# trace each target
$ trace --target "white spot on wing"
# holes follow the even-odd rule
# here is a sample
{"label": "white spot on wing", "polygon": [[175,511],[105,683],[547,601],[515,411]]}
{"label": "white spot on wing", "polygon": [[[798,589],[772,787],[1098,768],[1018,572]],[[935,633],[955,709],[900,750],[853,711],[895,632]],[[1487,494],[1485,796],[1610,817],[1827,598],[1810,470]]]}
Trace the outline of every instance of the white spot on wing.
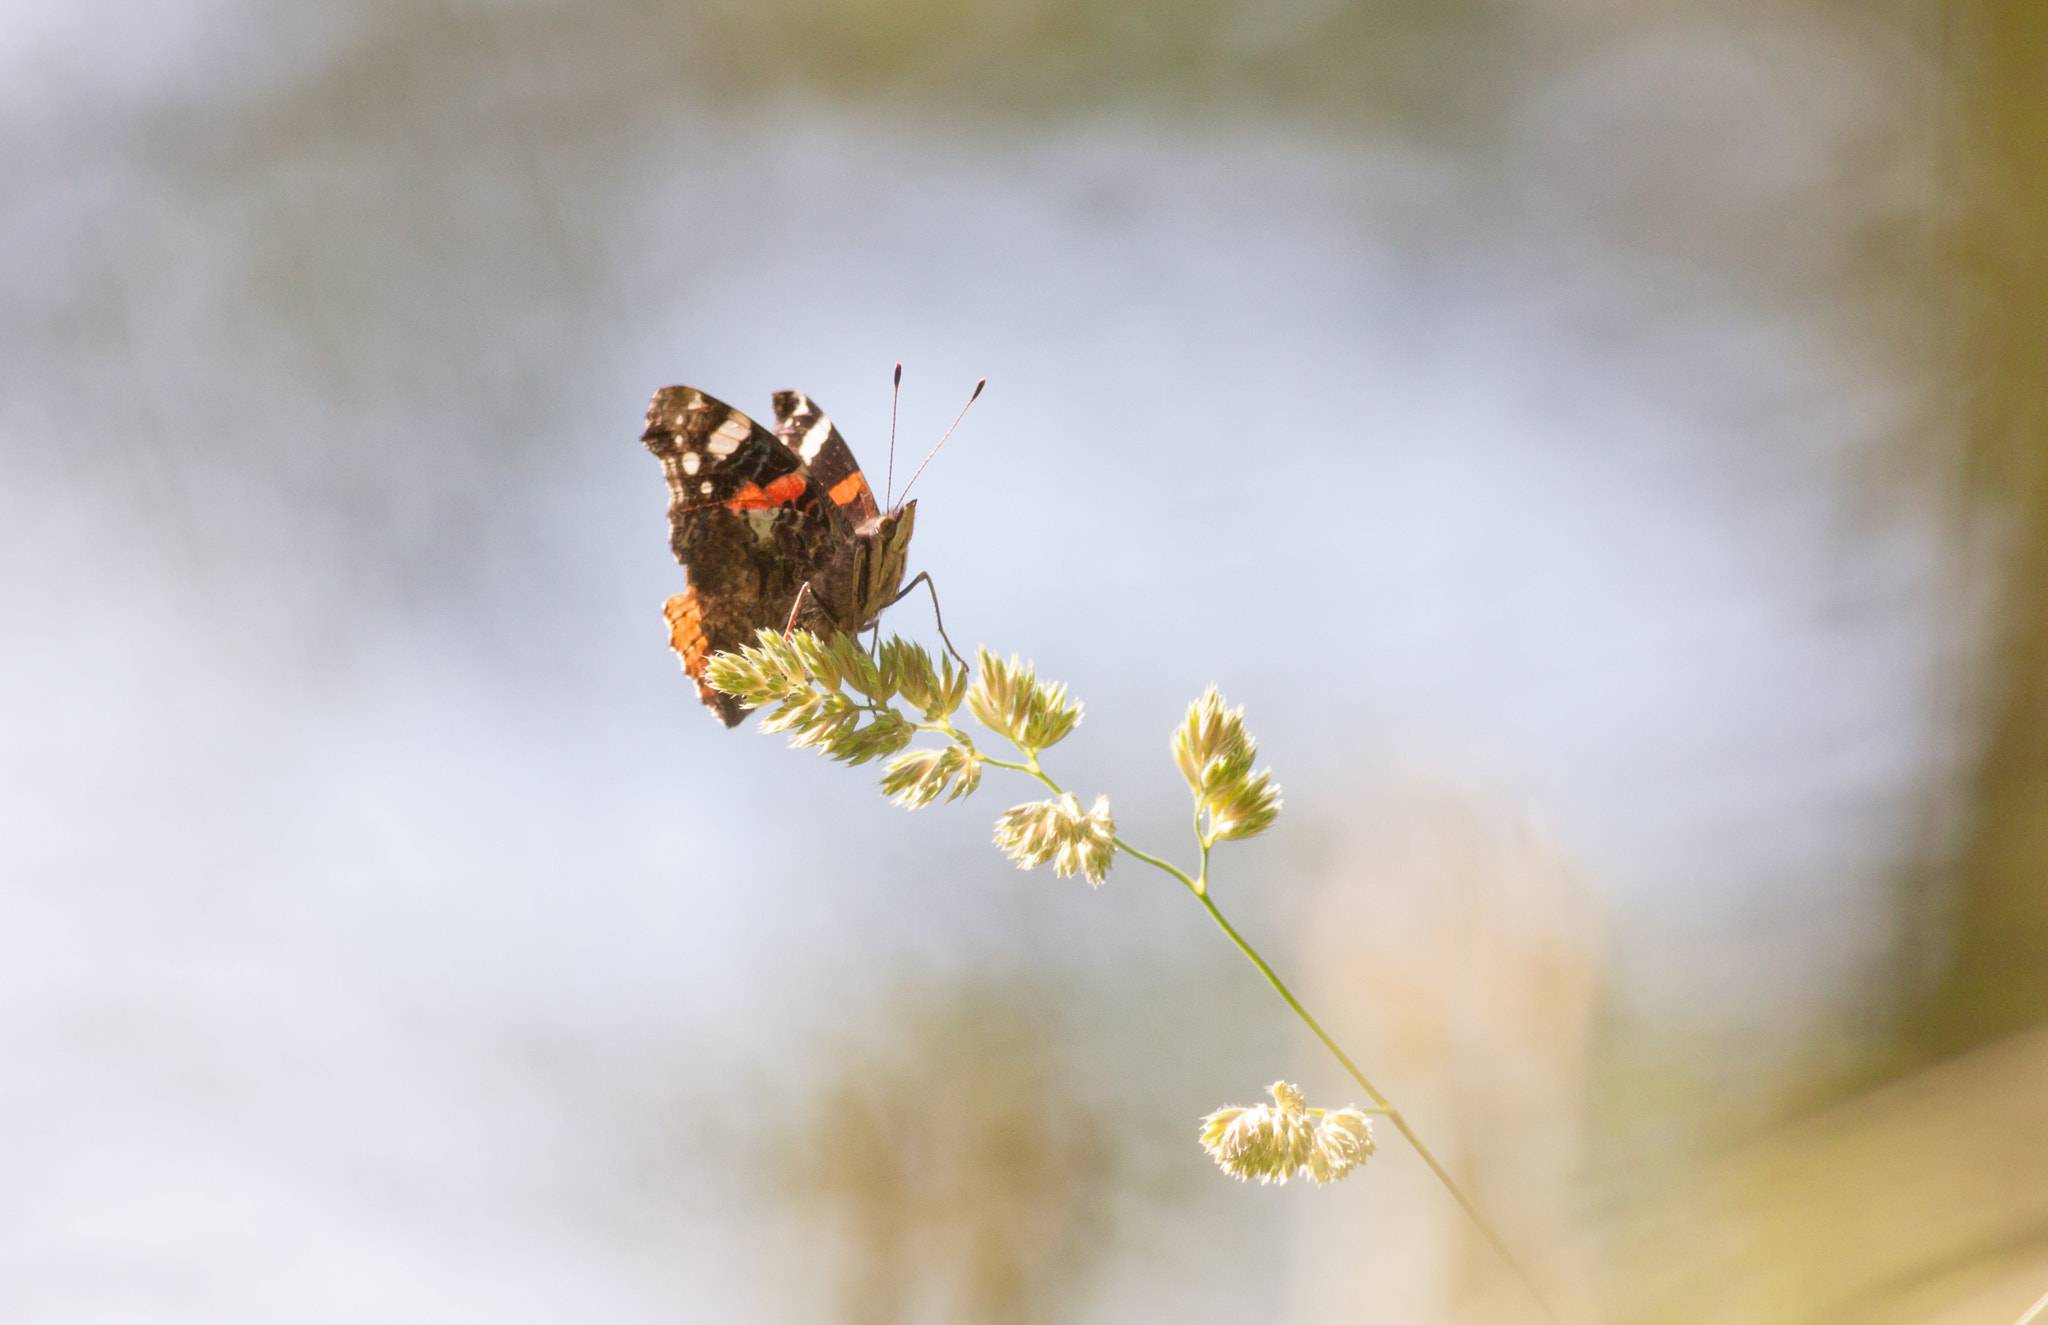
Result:
{"label": "white spot on wing", "polygon": [[704,495],[710,495],[714,490],[714,482],[706,478],[700,486],[700,492]]}
{"label": "white spot on wing", "polygon": [[681,457],[681,467],[686,475],[694,476],[698,472],[701,462],[701,456],[696,451],[687,451]]}
{"label": "white spot on wing", "polygon": [[800,449],[800,454],[806,462],[814,460],[830,435],[832,427],[829,419],[821,415],[818,419],[805,433]]}
{"label": "white spot on wing", "polygon": [[750,426],[739,417],[730,417],[715,430],[709,438],[706,448],[713,456],[722,457],[732,455],[751,434]]}

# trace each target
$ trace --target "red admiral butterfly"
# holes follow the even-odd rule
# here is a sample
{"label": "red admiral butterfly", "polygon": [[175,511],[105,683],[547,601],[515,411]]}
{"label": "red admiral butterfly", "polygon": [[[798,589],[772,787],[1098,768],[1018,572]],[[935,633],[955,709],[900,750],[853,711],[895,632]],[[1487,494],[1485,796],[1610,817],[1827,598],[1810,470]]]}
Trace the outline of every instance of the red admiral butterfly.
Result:
{"label": "red admiral butterfly", "polygon": [[799,391],[773,394],[776,425],[772,434],[739,411],[693,388],[668,385],[653,395],[642,440],[661,461],[670,491],[671,550],[687,571],[689,586],[664,605],[672,644],[703,700],[729,728],[746,716],[738,701],[706,684],[705,672],[710,655],[753,643],[761,629],[859,632],[900,596],[916,503],[910,501],[883,513],[844,439],[823,412]]}

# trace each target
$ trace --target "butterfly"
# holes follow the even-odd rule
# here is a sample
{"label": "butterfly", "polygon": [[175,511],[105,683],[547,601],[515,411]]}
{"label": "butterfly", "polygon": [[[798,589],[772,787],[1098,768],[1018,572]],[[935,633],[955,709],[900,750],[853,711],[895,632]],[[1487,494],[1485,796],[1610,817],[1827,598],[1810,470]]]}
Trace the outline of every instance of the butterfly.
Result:
{"label": "butterfly", "polygon": [[901,585],[915,519],[915,501],[882,510],[849,447],[829,418],[803,393],[783,390],[772,395],[776,423],[772,433],[738,410],[692,387],[667,385],[653,396],[642,440],[662,464],[669,489],[670,547],[687,572],[688,586],[664,605],[672,644],[703,701],[730,728],[746,716],[737,699],[710,686],[704,677],[710,656],[753,643],[762,629],[857,633],[873,624],[881,611],[909,591]]}

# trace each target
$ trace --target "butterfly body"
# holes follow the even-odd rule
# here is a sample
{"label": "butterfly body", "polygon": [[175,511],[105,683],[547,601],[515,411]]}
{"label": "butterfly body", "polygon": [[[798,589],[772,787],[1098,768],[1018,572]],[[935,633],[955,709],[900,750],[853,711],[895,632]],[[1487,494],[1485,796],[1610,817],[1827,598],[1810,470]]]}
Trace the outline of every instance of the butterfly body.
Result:
{"label": "butterfly body", "polygon": [[914,501],[883,512],[845,442],[831,422],[802,392],[775,392],[776,429],[771,433],[739,411],[691,387],[668,386],[654,394],[642,440],[662,463],[670,492],[671,549],[688,574],[689,585],[665,604],[672,644],[707,705],[730,727],[745,717],[736,700],[709,686],[704,673],[710,656],[753,643],[759,630],[796,626],[824,633],[865,630],[900,591],[915,514]]}

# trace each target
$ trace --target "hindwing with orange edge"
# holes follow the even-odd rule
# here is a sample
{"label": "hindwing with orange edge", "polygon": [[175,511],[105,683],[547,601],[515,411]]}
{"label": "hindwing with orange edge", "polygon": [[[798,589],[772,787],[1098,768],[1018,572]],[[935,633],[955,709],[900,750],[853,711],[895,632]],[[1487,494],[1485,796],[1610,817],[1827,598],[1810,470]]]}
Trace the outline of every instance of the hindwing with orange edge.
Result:
{"label": "hindwing with orange edge", "polygon": [[710,686],[705,678],[706,666],[712,651],[704,629],[703,619],[694,586],[666,600],[664,614],[670,626],[670,644],[681,660],[683,668],[696,684],[701,701],[714,710],[729,728],[743,719],[744,712],[737,699]]}

